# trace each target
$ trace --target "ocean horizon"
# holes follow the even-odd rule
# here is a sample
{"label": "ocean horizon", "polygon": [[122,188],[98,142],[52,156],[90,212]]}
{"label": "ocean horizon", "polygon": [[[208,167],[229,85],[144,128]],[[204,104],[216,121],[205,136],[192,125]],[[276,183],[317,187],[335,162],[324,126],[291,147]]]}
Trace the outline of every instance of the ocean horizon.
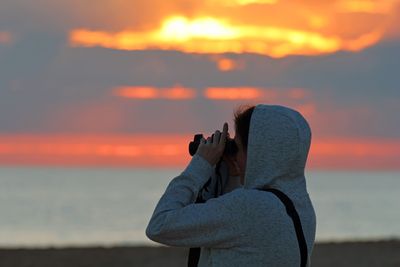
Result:
{"label": "ocean horizon", "polygon": [[[145,228],[158,201],[170,181],[181,173],[183,169],[94,168],[48,167],[4,167],[0,168],[0,211],[2,215],[0,222],[0,247],[42,247],[142,245],[157,245],[145,236]],[[306,171],[307,187],[317,215],[317,226],[316,241],[345,241],[374,240],[400,238],[400,214],[397,205],[400,201],[400,172],[342,171]]]}

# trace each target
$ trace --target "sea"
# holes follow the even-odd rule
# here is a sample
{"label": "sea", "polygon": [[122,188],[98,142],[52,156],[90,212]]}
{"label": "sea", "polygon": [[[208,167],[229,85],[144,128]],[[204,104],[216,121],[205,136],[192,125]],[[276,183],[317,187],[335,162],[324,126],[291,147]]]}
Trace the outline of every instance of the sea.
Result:
{"label": "sea", "polygon": [[[47,247],[143,245],[157,245],[145,236],[145,229],[155,207],[169,182],[183,171],[180,169],[145,169],[111,168],[9,167],[0,167],[0,247]],[[316,212],[317,220],[316,241],[355,241],[400,238],[400,172],[307,171],[306,175],[307,187]]]}

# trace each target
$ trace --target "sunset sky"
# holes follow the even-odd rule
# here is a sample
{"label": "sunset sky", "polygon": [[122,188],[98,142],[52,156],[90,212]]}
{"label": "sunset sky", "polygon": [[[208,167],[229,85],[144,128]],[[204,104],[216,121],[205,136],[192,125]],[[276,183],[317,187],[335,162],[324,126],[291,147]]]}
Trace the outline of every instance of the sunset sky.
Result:
{"label": "sunset sky", "polygon": [[152,1],[103,0],[93,1],[63,0],[38,0],[34,1],[2,0],[0,4],[0,165],[80,166],[183,167],[191,160],[186,146],[195,133],[211,134],[227,120],[233,138],[233,111],[241,104],[263,103],[285,105],[299,110],[309,122],[314,134],[308,165],[311,169],[348,170],[400,170],[400,56],[400,0],[334,0],[330,1],[238,0],[216,0],[194,1],[190,0]]}

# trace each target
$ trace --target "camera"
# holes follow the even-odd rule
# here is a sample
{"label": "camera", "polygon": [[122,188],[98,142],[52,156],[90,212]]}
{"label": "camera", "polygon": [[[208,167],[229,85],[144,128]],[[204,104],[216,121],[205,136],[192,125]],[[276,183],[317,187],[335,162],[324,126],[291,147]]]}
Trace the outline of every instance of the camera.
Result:
{"label": "camera", "polygon": [[[234,140],[228,137],[226,139],[224,153],[226,155],[232,155],[232,156],[236,154],[238,150],[238,148]],[[193,139],[194,140],[189,143],[189,153],[192,157],[196,152],[200,143],[200,141],[203,137],[203,134],[196,134]]]}

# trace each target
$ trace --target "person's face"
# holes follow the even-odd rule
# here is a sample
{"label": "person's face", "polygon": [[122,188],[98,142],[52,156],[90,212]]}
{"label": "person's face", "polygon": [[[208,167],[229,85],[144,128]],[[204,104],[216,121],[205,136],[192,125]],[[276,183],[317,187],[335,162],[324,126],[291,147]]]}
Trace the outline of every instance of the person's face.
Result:
{"label": "person's face", "polygon": [[244,180],[246,165],[247,154],[244,149],[241,141],[239,135],[235,134],[235,138],[234,139],[237,145],[238,149],[238,151],[236,155],[236,161],[238,165],[240,172],[241,183],[244,184]]}

